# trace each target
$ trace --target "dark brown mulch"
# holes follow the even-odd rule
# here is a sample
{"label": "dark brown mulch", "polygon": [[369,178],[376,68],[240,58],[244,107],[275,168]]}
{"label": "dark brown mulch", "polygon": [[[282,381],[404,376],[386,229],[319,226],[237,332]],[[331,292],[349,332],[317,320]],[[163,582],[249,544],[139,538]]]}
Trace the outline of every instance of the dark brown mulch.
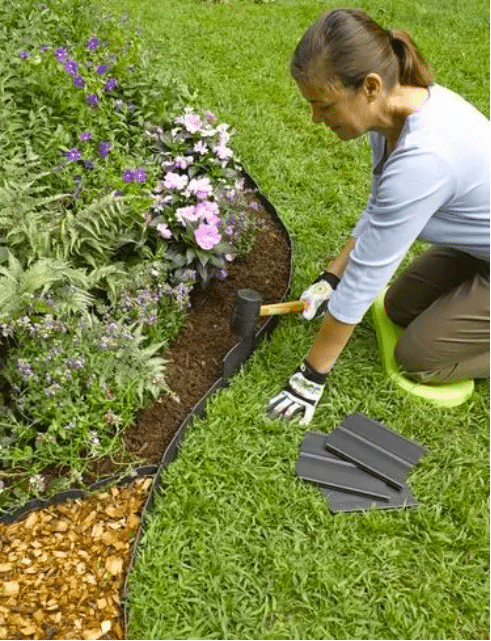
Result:
{"label": "dark brown mulch", "polygon": [[[223,280],[213,279],[202,292],[195,294],[188,318],[172,348],[162,354],[167,363],[166,370],[166,381],[171,389],[178,396],[179,402],[165,392],[152,407],[141,410],[134,425],[124,430],[124,442],[127,450],[144,458],[148,464],[158,464],[166,448],[183,421],[195,405],[222,375],[224,355],[237,343],[237,336],[231,331],[230,321],[237,291],[243,288],[250,288],[261,292],[263,303],[278,302],[284,294],[289,282],[290,270],[290,253],[285,235],[262,205],[257,201],[258,215],[262,223],[254,249],[245,259],[230,264],[227,278]],[[109,474],[114,471],[110,460],[102,460],[93,469],[94,475]]]}

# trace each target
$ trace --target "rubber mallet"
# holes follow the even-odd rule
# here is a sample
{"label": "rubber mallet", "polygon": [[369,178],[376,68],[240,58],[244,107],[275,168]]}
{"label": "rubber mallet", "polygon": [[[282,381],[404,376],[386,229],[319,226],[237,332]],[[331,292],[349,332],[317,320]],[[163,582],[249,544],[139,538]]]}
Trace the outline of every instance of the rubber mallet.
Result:
{"label": "rubber mallet", "polygon": [[265,316],[283,314],[293,312],[302,312],[308,303],[300,300],[265,305],[261,305],[261,295],[257,291],[250,289],[241,289],[237,293],[231,321],[231,326],[233,331],[242,338],[253,335],[257,320],[261,316]]}

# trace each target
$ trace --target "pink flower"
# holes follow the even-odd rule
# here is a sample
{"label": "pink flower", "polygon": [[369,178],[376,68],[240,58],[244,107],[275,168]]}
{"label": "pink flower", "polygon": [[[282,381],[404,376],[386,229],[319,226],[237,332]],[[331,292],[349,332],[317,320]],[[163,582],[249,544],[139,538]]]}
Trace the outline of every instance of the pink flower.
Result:
{"label": "pink flower", "polygon": [[210,249],[220,242],[221,238],[217,227],[213,225],[209,225],[205,223],[201,223],[195,231],[195,236],[197,244],[202,248],[206,250]]}
{"label": "pink flower", "polygon": [[195,194],[199,199],[204,199],[213,193],[213,188],[210,181],[209,177],[205,177],[201,179],[191,179],[186,190],[185,195],[188,196],[191,194]]}
{"label": "pink flower", "polygon": [[184,170],[193,162],[193,156],[179,156],[174,159],[175,165],[177,167]]}
{"label": "pink flower", "polygon": [[203,124],[202,120],[200,118],[197,114],[192,113],[188,113],[183,117],[182,122],[185,128],[189,133],[193,134],[200,130]]}
{"label": "pink flower", "polygon": [[220,222],[219,213],[219,208],[217,204],[212,201],[206,200],[196,205],[196,212],[199,218],[204,218],[209,225],[216,225]]}
{"label": "pink flower", "polygon": [[188,182],[188,177],[185,175],[180,175],[176,173],[170,172],[166,174],[164,182],[165,187],[169,189],[176,189],[181,190],[185,188]]}
{"label": "pink flower", "polygon": [[183,207],[176,209],[176,218],[181,224],[185,226],[186,221],[197,221],[200,217],[199,212],[198,214],[197,209],[194,205],[190,205],[192,206]]}
{"label": "pink flower", "polygon": [[156,226],[157,230],[162,237],[167,239],[171,238],[172,234],[168,227],[166,223],[161,223]]}
{"label": "pink flower", "polygon": [[221,144],[213,147],[213,150],[217,157],[221,159],[221,160],[225,160],[232,157],[233,155],[233,151],[229,148],[224,145],[225,144]]}

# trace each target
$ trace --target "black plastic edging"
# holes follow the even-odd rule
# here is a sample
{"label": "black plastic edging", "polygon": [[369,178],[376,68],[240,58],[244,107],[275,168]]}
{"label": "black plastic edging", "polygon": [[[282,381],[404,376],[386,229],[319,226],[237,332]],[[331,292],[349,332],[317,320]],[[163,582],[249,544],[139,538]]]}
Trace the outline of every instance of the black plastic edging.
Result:
{"label": "black plastic edging", "polygon": [[[225,373],[228,355],[239,346],[238,342],[228,353],[224,358],[224,375],[216,381],[189,413],[175,434],[172,440],[167,447],[163,455],[154,478],[151,490],[143,508],[137,533],[134,541],[130,563],[127,570],[121,604],[123,610],[124,626],[124,634],[126,639],[130,621],[127,608],[128,602],[127,593],[129,576],[138,556],[139,545],[144,532],[146,515],[153,509],[155,495],[161,487],[162,483],[161,477],[165,469],[177,456],[179,445],[183,439],[187,428],[191,423],[195,416],[202,418],[205,414],[205,404],[207,399],[217,391],[226,387],[235,372],[231,371]],[[248,173],[244,171],[245,184],[246,188],[254,190],[256,196],[284,235],[288,246],[290,257],[290,266],[287,286],[281,300],[283,301],[290,292],[293,267],[293,256],[291,239],[288,231],[278,215],[275,208],[260,191],[256,183]],[[277,316],[270,316],[257,332],[254,337],[251,353],[260,341],[275,328],[279,320]]]}

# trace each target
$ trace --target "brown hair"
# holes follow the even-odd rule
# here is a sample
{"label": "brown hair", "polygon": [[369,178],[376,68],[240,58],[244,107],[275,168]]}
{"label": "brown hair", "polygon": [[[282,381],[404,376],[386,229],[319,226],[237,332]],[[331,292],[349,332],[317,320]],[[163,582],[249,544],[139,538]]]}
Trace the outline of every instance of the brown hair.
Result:
{"label": "brown hair", "polygon": [[429,64],[410,35],[406,31],[397,30],[387,31],[362,10],[347,8],[338,8],[324,14],[307,29],[295,50],[290,65],[290,72],[297,81],[318,81],[334,86],[340,82],[345,88],[357,88],[362,85],[366,76],[372,72],[380,75],[389,91],[394,87],[398,80],[400,84],[427,88],[434,81]]}

